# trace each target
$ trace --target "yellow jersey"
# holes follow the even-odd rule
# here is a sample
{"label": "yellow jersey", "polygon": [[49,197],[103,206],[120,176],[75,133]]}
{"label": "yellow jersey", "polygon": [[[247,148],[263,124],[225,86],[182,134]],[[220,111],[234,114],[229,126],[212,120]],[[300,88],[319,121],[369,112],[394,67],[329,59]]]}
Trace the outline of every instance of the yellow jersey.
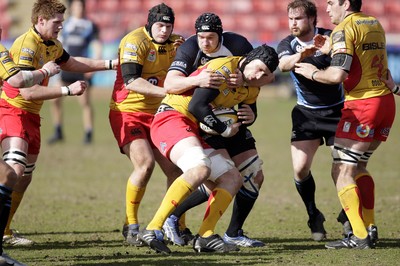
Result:
{"label": "yellow jersey", "polygon": [[0,80],[5,80],[19,72],[20,69],[18,68],[14,62],[10,57],[9,51],[0,43]]}
{"label": "yellow jersey", "polygon": [[173,44],[174,40],[181,37],[173,33],[165,44],[155,43],[143,26],[127,34],[121,41],[119,47],[119,65],[117,69],[117,75],[109,107],[112,110],[124,112],[144,112],[154,114],[161,103],[162,98],[145,96],[141,94],[126,88],[121,71],[121,65],[128,63],[136,63],[143,66],[141,77],[156,86],[163,87],[165,79],[168,69],[172,62],[176,54],[176,50]]}
{"label": "yellow jersey", "polygon": [[[40,69],[46,63],[50,61],[55,61],[63,55],[63,48],[61,43],[56,39],[45,41],[43,40],[33,27],[29,29],[29,31],[17,38],[10,49],[11,56],[16,65],[22,69],[33,70]],[[19,93],[19,89],[11,86],[5,82],[3,87],[3,91],[1,95],[1,98],[5,99],[8,103],[14,106],[25,110],[32,113],[39,114],[44,100],[27,101]],[[46,86],[48,83],[48,77],[40,84]]]}
{"label": "yellow jersey", "polygon": [[339,24],[334,29],[331,36],[332,55],[339,54],[346,54],[352,57],[352,61],[347,79],[343,83],[346,100],[351,100],[362,99],[386,95],[391,92],[380,79],[380,77],[386,77],[388,67],[386,45],[385,32],[378,20],[375,17],[366,15],[360,12],[356,12],[349,15]]}
{"label": "yellow jersey", "polygon": [[[210,103],[213,108],[222,107],[227,108],[231,108],[241,103],[246,104],[251,104],[255,103],[260,91],[260,87],[252,87],[244,86],[233,89],[227,87],[227,83],[223,82],[219,88],[219,95]],[[230,74],[234,73],[237,68],[241,57],[237,56],[229,56],[231,57],[226,57],[214,59],[199,68],[189,76],[199,75],[204,69],[210,69],[224,77],[227,80]],[[187,110],[194,91],[193,89],[185,93],[179,95],[173,94],[169,94],[164,98],[162,102],[172,107],[189,118],[196,123],[198,123],[197,119]]]}

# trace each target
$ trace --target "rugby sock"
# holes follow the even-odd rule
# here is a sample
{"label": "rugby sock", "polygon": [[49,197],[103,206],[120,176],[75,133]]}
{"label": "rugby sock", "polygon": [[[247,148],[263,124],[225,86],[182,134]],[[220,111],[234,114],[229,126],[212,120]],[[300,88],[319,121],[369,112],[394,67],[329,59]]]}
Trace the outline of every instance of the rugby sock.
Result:
{"label": "rugby sock", "polygon": [[356,184],[352,184],[345,187],[337,193],[342,206],[345,211],[348,218],[351,224],[353,230],[353,234],[357,237],[361,239],[365,239],[368,234],[364,225],[362,214],[362,209],[361,198],[359,189]]}
{"label": "rugby sock", "polygon": [[186,211],[207,201],[209,197],[209,196],[205,189],[201,189],[204,185],[200,185],[199,189],[194,190],[188,197],[188,198],[183,201],[173,212],[172,214],[176,216],[177,217],[181,217]]}
{"label": "rugby sock", "polygon": [[238,231],[242,228],[245,221],[252,209],[257,198],[252,198],[247,196],[240,192],[240,189],[239,191],[235,197],[232,214],[231,218],[230,223],[226,232],[226,234],[230,237],[237,237],[238,235]]}
{"label": "rugby sock", "polygon": [[130,179],[129,178],[127,182],[126,193],[126,215],[127,221],[125,222],[129,225],[130,224],[139,224],[138,217],[138,211],[141,201],[142,200],[145,193],[146,187],[141,188],[136,186],[131,183]]}
{"label": "rugby sock", "polygon": [[11,235],[12,233],[10,229],[10,225],[13,218],[23,198],[24,194],[24,192],[19,192],[13,191],[11,195],[11,208],[9,214],[8,220],[4,231],[4,235]]}
{"label": "rugby sock", "polygon": [[193,191],[193,187],[181,176],[174,181],[168,189],[163,199],[159,208],[151,221],[146,228],[148,230],[161,230],[162,226],[164,222],[167,218],[178,205],[187,198],[189,194]]}
{"label": "rugby sock", "polygon": [[338,213],[337,221],[341,223],[342,224],[343,224],[348,221],[349,221],[347,216],[344,210],[342,208],[339,214]]}
{"label": "rugby sock", "polygon": [[375,224],[374,213],[374,181],[370,174],[366,173],[358,174],[355,178],[356,183],[359,189],[362,201],[362,206],[364,223],[365,227],[367,227]]}
{"label": "rugby sock", "polygon": [[0,248],[0,256],[3,252],[2,245],[2,240],[4,235],[4,231],[7,223],[10,211],[11,201],[11,190],[8,188],[2,185],[0,185],[0,241],[1,239]]}
{"label": "rugby sock", "polygon": [[315,200],[315,195],[316,187],[314,179],[312,175],[311,171],[310,171],[308,176],[303,179],[303,180],[299,181],[295,180],[295,186],[305,205],[308,215],[310,218],[318,214],[318,211],[316,207]]}
{"label": "rugby sock", "polygon": [[198,234],[202,237],[206,237],[210,236],[214,234],[214,230],[217,223],[229,205],[232,200],[233,196],[226,190],[222,188],[215,188],[209,198],[204,218],[199,230]]}
{"label": "rugby sock", "polygon": [[178,222],[179,228],[179,230],[185,230],[183,229],[187,228],[186,223],[186,215],[184,212],[179,218]]}

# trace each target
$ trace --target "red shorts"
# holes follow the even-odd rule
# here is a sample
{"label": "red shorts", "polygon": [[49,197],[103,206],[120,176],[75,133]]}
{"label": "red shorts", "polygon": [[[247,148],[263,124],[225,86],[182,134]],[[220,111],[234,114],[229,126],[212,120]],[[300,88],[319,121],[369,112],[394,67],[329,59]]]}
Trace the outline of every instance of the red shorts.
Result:
{"label": "red shorts", "polygon": [[165,157],[169,158],[170,151],[176,143],[185,138],[193,136],[197,137],[202,144],[203,148],[210,148],[210,146],[203,141],[199,134],[199,126],[194,122],[184,115],[177,111],[166,111],[156,114],[153,121],[151,127],[151,138],[154,144]]}
{"label": "red shorts", "polygon": [[342,110],[342,115],[336,131],[336,137],[350,139],[362,142],[372,142],[373,140],[386,141],[394,120],[396,109],[393,93],[388,94],[388,95],[359,100],[346,101]]}
{"label": "red shorts", "polygon": [[4,139],[8,137],[18,137],[24,139],[28,144],[28,149],[27,153],[30,154],[35,155],[39,154],[41,142],[40,129],[41,124],[39,115],[28,112],[20,108],[16,108],[8,103],[3,99],[0,99],[0,143]]}
{"label": "red shorts", "polygon": [[122,112],[110,110],[109,115],[109,121],[115,138],[120,148],[122,154],[122,147],[131,142],[137,139],[147,139],[152,147],[154,147],[150,140],[150,126],[154,116],[153,114],[136,112]]}

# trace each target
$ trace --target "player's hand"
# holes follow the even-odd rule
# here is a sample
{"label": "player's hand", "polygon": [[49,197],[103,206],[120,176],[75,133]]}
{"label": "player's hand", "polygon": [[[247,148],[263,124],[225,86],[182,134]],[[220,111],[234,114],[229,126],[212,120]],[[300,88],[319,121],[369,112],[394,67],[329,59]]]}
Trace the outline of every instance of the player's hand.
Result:
{"label": "player's hand", "polygon": [[296,63],[294,69],[295,73],[302,75],[306,78],[311,80],[311,76],[314,71],[317,70],[318,70],[315,66],[309,63]]}
{"label": "player's hand", "polygon": [[253,111],[249,105],[245,104],[244,104],[238,109],[237,113],[238,119],[242,121],[242,124],[252,124],[255,120],[255,115]]}
{"label": "player's hand", "polygon": [[231,125],[228,125],[226,130],[222,133],[221,132],[221,136],[224,136],[222,137],[228,138],[233,136],[238,133],[240,127],[242,123],[240,122],[238,122]]}
{"label": "player's hand", "polygon": [[388,68],[387,73],[387,77],[386,79],[382,77],[381,76],[380,80],[385,83],[386,86],[396,94],[400,94],[400,92],[396,91],[397,88],[390,71]]}
{"label": "player's hand", "polygon": [[301,56],[301,60],[299,61],[303,60],[303,59],[314,55],[317,50],[318,50],[316,46],[312,44],[310,45],[308,45],[304,47],[300,50]]}
{"label": "player's hand", "polygon": [[60,70],[60,66],[53,61],[50,61],[43,65],[42,69],[43,69],[48,72],[49,77],[51,77],[59,73],[61,69]]}
{"label": "player's hand", "polygon": [[221,75],[217,73],[216,73],[212,70],[208,69],[204,69],[206,70],[201,71],[199,75],[197,77],[197,85],[198,87],[202,87],[218,89],[225,80],[225,78]]}
{"label": "player's hand", "polygon": [[324,54],[329,54],[331,49],[330,44],[330,37],[325,35],[324,35],[319,34],[315,35],[313,39],[314,43],[314,46],[318,49]]}
{"label": "player's hand", "polygon": [[236,69],[234,73],[230,74],[229,79],[228,77],[227,82],[228,88],[235,88],[243,86],[244,82],[243,76],[242,72],[238,69]]}
{"label": "player's hand", "polygon": [[71,95],[75,96],[82,95],[88,87],[86,82],[82,80],[80,80],[73,83],[68,86],[70,90],[71,94]]}
{"label": "player's hand", "polygon": [[185,40],[181,35],[181,37],[176,39],[173,44],[174,48],[177,49],[178,49],[178,47],[182,45],[185,41]]}

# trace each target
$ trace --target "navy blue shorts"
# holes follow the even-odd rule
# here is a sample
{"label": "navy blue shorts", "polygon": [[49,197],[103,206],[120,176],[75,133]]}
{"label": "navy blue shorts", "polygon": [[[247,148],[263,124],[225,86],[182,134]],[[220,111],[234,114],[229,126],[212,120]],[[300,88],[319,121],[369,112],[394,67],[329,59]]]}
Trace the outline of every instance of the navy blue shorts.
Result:
{"label": "navy blue shorts", "polygon": [[255,149],[255,140],[252,135],[251,131],[245,126],[241,126],[238,133],[233,136],[229,138],[226,138],[219,135],[211,135],[201,132],[202,136],[206,143],[215,149],[226,149],[231,157],[233,157],[243,152],[250,150]]}
{"label": "navy blue shorts", "polygon": [[337,126],[341,115],[341,110],[344,104],[340,104],[330,108],[317,109],[313,109],[298,105],[295,106],[292,111],[292,129],[291,142],[297,141],[310,140],[320,139],[321,141],[320,145],[324,144],[325,140],[326,145],[330,146],[334,144],[334,139]]}

